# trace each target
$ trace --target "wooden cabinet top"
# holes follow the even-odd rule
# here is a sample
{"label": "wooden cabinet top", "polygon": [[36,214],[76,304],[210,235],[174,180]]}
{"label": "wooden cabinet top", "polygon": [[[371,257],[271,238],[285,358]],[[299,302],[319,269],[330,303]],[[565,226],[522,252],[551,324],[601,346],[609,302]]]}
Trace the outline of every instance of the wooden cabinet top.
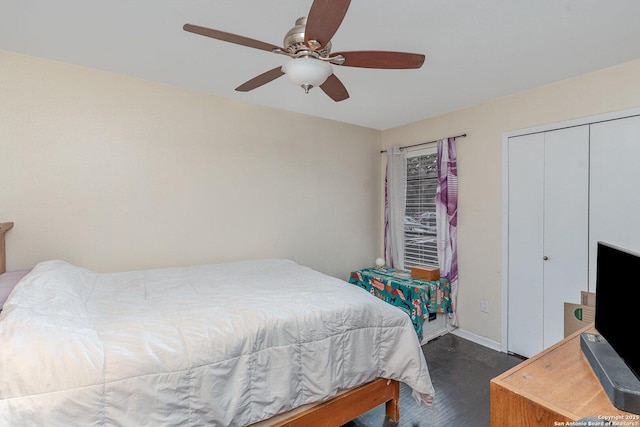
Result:
{"label": "wooden cabinet top", "polygon": [[591,325],[571,335],[565,339],[491,380],[492,385],[501,387],[524,398],[540,407],[544,407],[560,416],[574,421],[590,416],[599,418],[621,416],[618,421],[632,422],[626,425],[640,425],[640,416],[621,411],[612,405],[607,395],[580,348],[580,333],[585,332],[597,333]]}

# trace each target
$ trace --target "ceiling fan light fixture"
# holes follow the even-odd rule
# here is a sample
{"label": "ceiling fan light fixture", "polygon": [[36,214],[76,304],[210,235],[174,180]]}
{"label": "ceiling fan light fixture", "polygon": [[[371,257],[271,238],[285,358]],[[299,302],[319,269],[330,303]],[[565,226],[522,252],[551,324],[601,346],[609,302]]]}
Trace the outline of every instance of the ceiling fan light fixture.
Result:
{"label": "ceiling fan light fixture", "polygon": [[292,82],[303,88],[306,94],[313,87],[320,86],[333,72],[332,66],[328,63],[317,59],[306,57],[292,59],[282,66],[282,70]]}
{"label": "ceiling fan light fixture", "polygon": [[351,0],[313,0],[307,17],[298,18],[293,28],[288,31],[284,38],[283,47],[235,34],[186,23],[183,30],[222,41],[287,56],[293,59],[283,66],[278,66],[254,77],[234,89],[240,92],[247,92],[262,86],[286,74],[291,81],[303,88],[306,94],[314,86],[320,86],[323,92],[336,102],[343,101],[349,98],[349,94],[341,81],[333,72],[332,65],[361,68],[390,69],[411,69],[420,68],[424,63],[425,55],[404,52],[386,51],[350,51],[331,54],[331,39],[341,25],[350,4]]}

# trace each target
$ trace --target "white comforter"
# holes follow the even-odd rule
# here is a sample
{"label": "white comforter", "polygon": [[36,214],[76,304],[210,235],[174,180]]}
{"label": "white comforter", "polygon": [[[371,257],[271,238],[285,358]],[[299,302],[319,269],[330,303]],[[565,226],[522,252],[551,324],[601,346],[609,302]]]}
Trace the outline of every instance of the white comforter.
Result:
{"label": "white comforter", "polygon": [[414,394],[429,404],[434,394],[426,363],[408,315],[357,287],[286,260],[263,260],[190,267],[100,274],[60,261],[41,262],[15,287],[0,315],[0,426],[83,426],[106,425],[137,426],[245,426],[309,402],[327,400],[339,391],[382,377],[401,380],[414,389]]}

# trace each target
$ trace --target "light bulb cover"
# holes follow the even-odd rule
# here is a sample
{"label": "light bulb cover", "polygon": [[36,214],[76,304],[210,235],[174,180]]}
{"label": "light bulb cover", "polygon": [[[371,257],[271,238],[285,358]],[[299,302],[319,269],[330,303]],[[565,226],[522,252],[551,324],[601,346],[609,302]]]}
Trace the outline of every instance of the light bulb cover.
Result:
{"label": "light bulb cover", "polygon": [[301,57],[292,59],[284,65],[282,66],[282,70],[292,82],[300,86],[309,86],[313,87],[320,86],[333,72],[332,67],[330,64],[321,60],[307,57]]}

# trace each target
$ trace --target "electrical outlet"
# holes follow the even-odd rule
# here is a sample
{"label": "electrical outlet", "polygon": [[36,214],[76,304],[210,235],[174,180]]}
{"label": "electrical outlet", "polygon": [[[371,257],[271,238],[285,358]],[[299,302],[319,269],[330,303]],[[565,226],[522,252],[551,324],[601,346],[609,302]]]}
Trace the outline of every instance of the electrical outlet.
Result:
{"label": "electrical outlet", "polygon": [[480,303],[481,307],[481,312],[486,313],[490,312],[489,311],[489,304],[487,300],[482,299]]}

